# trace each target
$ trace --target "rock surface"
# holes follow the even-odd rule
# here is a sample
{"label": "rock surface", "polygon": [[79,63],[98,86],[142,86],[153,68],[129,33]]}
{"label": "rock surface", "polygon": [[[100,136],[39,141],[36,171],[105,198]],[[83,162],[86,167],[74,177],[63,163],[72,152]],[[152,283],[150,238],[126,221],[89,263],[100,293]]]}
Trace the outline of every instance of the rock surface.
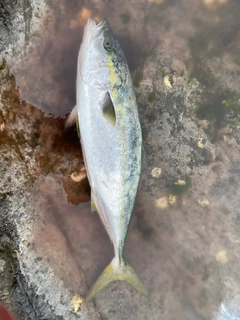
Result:
{"label": "rock surface", "polygon": [[[0,6],[0,52],[1,56],[0,81],[0,298],[19,319],[177,319],[209,319],[220,320],[240,317],[239,249],[240,148],[239,39],[239,17],[240,7],[237,1],[208,0],[180,1],[169,0],[129,1],[124,0],[107,2],[96,0],[85,2],[61,0],[56,5],[51,1],[5,1]],[[91,14],[97,21],[106,16],[119,39],[128,60],[135,87],[148,162],[148,167],[143,173],[125,248],[125,256],[147,285],[152,299],[147,300],[126,283],[113,282],[88,305],[83,302],[88,289],[113,256],[112,247],[97,215],[90,212],[89,197],[90,191],[86,176],[80,147],[75,129],[64,130],[64,118],[75,103],[75,87],[76,61],[84,24]]]}

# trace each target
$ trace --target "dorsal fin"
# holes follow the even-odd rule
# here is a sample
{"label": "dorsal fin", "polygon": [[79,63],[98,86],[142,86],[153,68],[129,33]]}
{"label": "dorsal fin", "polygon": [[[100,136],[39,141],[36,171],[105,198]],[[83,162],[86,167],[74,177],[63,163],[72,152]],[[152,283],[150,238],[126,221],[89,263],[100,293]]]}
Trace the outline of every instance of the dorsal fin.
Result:
{"label": "dorsal fin", "polygon": [[91,212],[97,211],[98,213],[98,210],[92,195],[91,193]]}

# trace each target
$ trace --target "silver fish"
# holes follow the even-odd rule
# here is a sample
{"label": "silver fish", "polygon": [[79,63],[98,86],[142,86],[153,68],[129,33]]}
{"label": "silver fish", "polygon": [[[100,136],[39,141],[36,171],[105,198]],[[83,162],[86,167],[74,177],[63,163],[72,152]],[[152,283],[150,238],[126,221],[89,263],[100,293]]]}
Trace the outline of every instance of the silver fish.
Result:
{"label": "silver fish", "polygon": [[85,26],[83,40],[79,52],[77,72],[77,105],[70,115],[69,122],[77,115],[77,124],[79,128],[85,164],[91,189],[91,199],[92,209],[98,212],[113,244],[115,256],[97,280],[87,295],[86,302],[91,299],[110,282],[114,280],[124,280],[128,282],[144,295],[149,296],[145,286],[132,268],[123,258],[123,248],[137,192],[141,172],[142,144],[142,136],[136,99],[130,74],[124,54],[108,22],[104,19],[98,25],[91,17]]}

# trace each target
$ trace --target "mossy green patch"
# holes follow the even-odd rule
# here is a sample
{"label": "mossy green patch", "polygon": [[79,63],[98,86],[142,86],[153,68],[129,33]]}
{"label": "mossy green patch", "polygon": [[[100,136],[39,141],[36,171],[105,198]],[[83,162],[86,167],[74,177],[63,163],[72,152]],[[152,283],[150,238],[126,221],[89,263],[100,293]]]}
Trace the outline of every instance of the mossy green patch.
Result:
{"label": "mossy green patch", "polygon": [[205,98],[206,96],[206,101],[202,103],[199,104],[196,110],[196,114],[199,119],[211,120],[215,120],[219,123],[221,123],[225,116],[227,112],[226,108],[223,102],[226,98],[226,93],[222,92],[215,92],[213,93],[207,92]]}
{"label": "mossy green patch", "polygon": [[218,164],[214,164],[212,167],[212,171],[217,173],[217,174],[221,172],[221,165]]}
{"label": "mossy green patch", "polygon": [[238,126],[240,119],[240,95],[233,91],[227,90],[221,90],[220,88],[215,91],[206,91],[205,97],[205,101],[197,105],[196,114],[199,119],[214,120],[218,128],[220,128],[227,115],[232,115],[232,117],[228,117],[228,121],[231,124],[229,125]]}
{"label": "mossy green patch", "polygon": [[120,17],[123,24],[128,24],[130,22],[131,18],[130,14],[126,12],[126,13],[121,14]]}
{"label": "mossy green patch", "polygon": [[182,183],[174,182],[170,188],[169,187],[168,193],[172,195],[179,196],[181,196],[188,191],[191,187],[191,181],[189,177],[185,178],[187,179],[181,180],[181,181],[185,183]]}
{"label": "mossy green patch", "polygon": [[133,82],[134,86],[137,88],[139,87],[141,82],[142,82],[143,78],[143,74],[142,70],[140,70],[136,72],[134,77]]}
{"label": "mossy green patch", "polygon": [[198,85],[199,84],[196,78],[192,77],[189,77],[188,81],[187,82],[188,86],[191,88],[196,88]]}
{"label": "mossy green patch", "polygon": [[232,212],[225,206],[220,209],[223,214],[228,215]]}
{"label": "mossy green patch", "polygon": [[1,202],[7,201],[6,200],[7,198],[12,196],[14,194],[11,192],[4,192],[0,193],[0,198]]}
{"label": "mossy green patch", "polygon": [[148,96],[148,100],[150,103],[154,102],[155,98],[156,100],[156,95],[154,90],[153,92],[149,93]]}
{"label": "mossy green patch", "polygon": [[167,74],[165,71],[165,70],[164,71],[162,68],[161,73],[163,79]]}
{"label": "mossy green patch", "polygon": [[187,163],[187,166],[192,169],[193,169],[193,162],[191,161]]}
{"label": "mossy green patch", "polygon": [[225,100],[222,101],[222,103],[226,108],[228,112],[233,112],[236,116],[240,116],[240,94],[238,94],[234,92],[232,92],[232,94],[228,96]]}
{"label": "mossy green patch", "polygon": [[[226,29],[226,22],[231,23],[232,19],[237,19],[237,14],[232,9],[233,2],[228,2],[224,8],[222,6],[211,12],[207,11],[206,14],[212,15],[212,18],[207,21],[206,19],[197,19],[193,22],[196,31],[193,37],[188,42],[191,54],[191,61],[189,61],[188,68],[191,70],[188,82],[189,87],[194,87],[194,77],[200,83],[203,89],[202,95],[203,101],[197,105],[196,114],[199,118],[209,120],[209,126],[208,130],[212,138],[211,142],[218,141],[218,130],[224,125],[229,125],[237,128],[240,124],[240,95],[230,90],[226,90],[226,86],[222,84],[224,79],[218,69],[215,73],[216,67],[216,57],[223,58],[226,54],[230,56],[235,63],[240,64],[239,54],[240,54],[239,46],[235,45],[237,42],[237,30],[235,27]],[[238,76],[237,71],[227,70],[233,77]],[[226,15],[233,11],[233,15]],[[213,68],[211,63],[213,60]]]}
{"label": "mossy green patch", "polygon": [[191,79],[192,79],[196,78],[199,82],[201,84],[208,87],[208,88],[212,87],[216,84],[217,80],[217,78],[212,72],[206,65],[204,62],[203,55],[202,57],[201,52],[203,47],[204,49],[206,44],[202,43],[204,41],[202,37],[195,37],[191,39],[190,38],[189,45],[191,53],[192,63],[192,70],[189,79],[189,83],[191,83]]}
{"label": "mossy green patch", "polygon": [[228,182],[229,186],[237,186],[238,184],[234,176],[230,176],[228,179]]}

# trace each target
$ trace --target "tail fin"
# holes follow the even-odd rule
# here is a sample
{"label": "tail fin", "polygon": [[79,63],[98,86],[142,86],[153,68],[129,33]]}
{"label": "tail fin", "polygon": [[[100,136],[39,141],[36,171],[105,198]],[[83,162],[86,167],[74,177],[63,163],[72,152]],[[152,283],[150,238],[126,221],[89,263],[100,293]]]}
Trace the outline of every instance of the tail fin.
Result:
{"label": "tail fin", "polygon": [[149,298],[149,296],[148,292],[143,283],[140,279],[139,277],[130,265],[125,262],[123,266],[118,263],[115,258],[112,261],[105,269],[94,284],[90,290],[86,298],[86,302],[90,301],[94,296],[98,293],[111,282],[115,280],[121,280],[126,281],[132,285],[135,289],[145,296]]}

